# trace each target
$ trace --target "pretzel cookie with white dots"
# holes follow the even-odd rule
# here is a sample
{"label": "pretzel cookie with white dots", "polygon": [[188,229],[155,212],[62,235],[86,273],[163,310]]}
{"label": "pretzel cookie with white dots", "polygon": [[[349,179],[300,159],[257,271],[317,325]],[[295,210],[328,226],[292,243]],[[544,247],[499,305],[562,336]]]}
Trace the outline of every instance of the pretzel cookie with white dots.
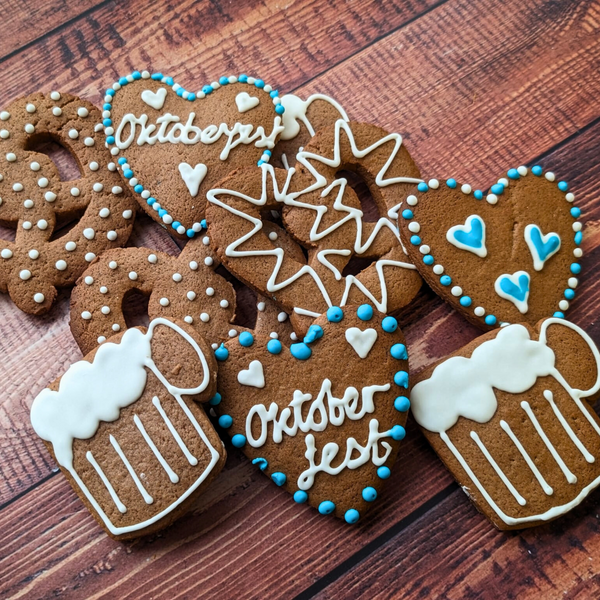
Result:
{"label": "pretzel cookie with white dots", "polygon": [[[236,294],[231,283],[215,271],[219,264],[209,245],[209,237],[205,234],[189,241],[180,255],[176,257],[147,248],[128,248],[109,250],[85,271],[73,291],[71,299],[71,330],[82,351],[86,353],[116,333],[127,328],[123,310],[123,301],[135,290],[149,296],[148,313],[150,320],[160,317],[182,320],[199,332],[217,350],[222,343],[248,329],[233,323],[236,311]],[[257,320],[254,331],[288,343],[296,340],[287,313],[280,311],[272,301],[257,297]],[[272,230],[279,233],[278,237],[288,252],[293,252],[295,245],[276,224],[270,223]],[[302,251],[296,245],[297,253]]]}
{"label": "pretzel cookie with white dots", "polygon": [[[97,125],[101,119],[101,112],[90,103],[75,96],[55,91],[48,94],[37,93],[17,100],[0,112],[0,223],[16,229],[15,242],[0,240],[0,291],[7,292],[20,309],[30,314],[41,314],[49,310],[57,296],[57,288],[72,285],[93,260],[104,250],[124,245],[130,235],[135,215],[136,202],[124,187],[110,154],[104,146],[103,133]],[[81,174],[75,181],[62,181],[56,166],[47,155],[35,150],[38,145],[50,141],[56,142],[67,149],[75,159]],[[78,218],[79,222],[62,237],[58,231],[61,226]]]}

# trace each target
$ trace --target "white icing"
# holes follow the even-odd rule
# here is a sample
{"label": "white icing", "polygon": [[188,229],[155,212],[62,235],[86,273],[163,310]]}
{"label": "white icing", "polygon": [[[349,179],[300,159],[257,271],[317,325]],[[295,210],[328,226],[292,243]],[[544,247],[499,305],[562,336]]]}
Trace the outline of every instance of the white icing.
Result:
{"label": "white icing", "polygon": [[372,328],[367,329],[363,331],[356,327],[351,327],[346,330],[345,335],[346,339],[361,359],[366,358],[377,339],[377,331]]}
{"label": "white icing", "polygon": [[348,121],[348,117],[341,105],[331,98],[325,95],[319,94],[315,94],[304,100],[293,94],[287,94],[281,97],[281,103],[285,109],[283,116],[283,131],[281,134],[281,140],[287,140],[295,138],[298,134],[300,130],[300,121],[304,124],[312,138],[315,134],[315,130],[306,115],[309,106],[316,100],[322,100],[327,102],[335,108],[339,113],[341,119]]}
{"label": "white icing", "polygon": [[153,499],[144,487],[135,470],[126,456],[118,442],[114,436],[110,434],[109,439],[111,444],[117,453],[119,457],[125,466],[146,504],[153,504]]}
{"label": "white icing", "polygon": [[243,385],[259,388],[265,388],[265,381],[264,372],[262,364],[259,360],[253,360],[250,364],[248,369],[239,371],[237,378],[239,383]]}
{"label": "white icing", "polygon": [[[525,227],[524,233],[524,237],[532,256],[535,271],[540,271],[543,269],[545,262],[560,250],[561,244],[560,236],[554,232],[549,233],[544,235],[537,225],[530,224]],[[533,231],[537,229],[539,231],[542,243],[546,244],[552,236],[556,236],[559,241],[558,246],[543,259],[540,255],[537,247],[534,243],[531,236]]]}
{"label": "white icing", "polygon": [[[485,244],[486,236],[486,228],[485,221],[477,215],[470,215],[466,220],[464,225],[459,224],[452,227],[446,232],[446,238],[449,243],[460,249],[471,252],[481,258],[485,258],[487,255],[487,249]],[[455,238],[455,233],[460,232],[467,233],[471,231],[474,221],[479,221],[482,229],[481,243],[481,247],[474,247],[470,245],[462,243]]]}
{"label": "white icing", "polygon": [[260,98],[251,96],[246,92],[241,92],[236,95],[235,101],[239,112],[244,113],[250,110],[255,107],[260,103]]}
{"label": "white icing", "polygon": [[136,413],[134,416],[134,422],[139,431],[140,431],[146,442],[161,465],[167,474],[171,482],[174,484],[179,482],[179,478],[167,462],[147,432],[141,420]]}
{"label": "white icing", "polygon": [[163,107],[166,99],[167,93],[167,89],[161,87],[155,92],[149,90],[145,90],[141,92],[141,99],[148,105],[153,108],[160,111]]}
{"label": "white icing", "polygon": [[205,177],[207,172],[207,166],[201,163],[197,164],[193,167],[187,163],[184,162],[179,164],[178,168],[182,178],[188,189],[192,197],[196,197],[201,183]]}
{"label": "white icing", "polygon": [[[512,274],[502,274],[495,280],[494,288],[498,296],[504,299],[508,300],[514,304],[521,314],[526,314],[528,311],[528,300],[530,292],[530,275],[525,271],[518,271]],[[502,289],[501,284],[502,280],[506,279],[510,280],[517,288],[521,287],[519,281],[522,275],[527,277],[527,287],[522,299],[518,298]]]}
{"label": "white icing", "polygon": [[118,510],[123,514],[127,512],[125,505],[121,501],[109,480],[93,456],[92,452],[88,451],[86,454],[87,461],[93,466],[109,493]]}

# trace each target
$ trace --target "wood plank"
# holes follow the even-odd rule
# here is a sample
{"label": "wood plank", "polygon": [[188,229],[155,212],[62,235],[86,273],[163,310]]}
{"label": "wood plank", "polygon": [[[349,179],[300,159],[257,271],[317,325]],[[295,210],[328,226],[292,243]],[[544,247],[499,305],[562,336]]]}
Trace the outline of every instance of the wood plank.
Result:
{"label": "wood plank", "polygon": [[58,28],[67,22],[75,19],[84,13],[88,13],[96,7],[106,2],[106,0],[79,0],[73,3],[66,0],[4,0],[2,4],[2,24],[4,33],[0,39],[0,59],[11,53],[15,52],[39,38]]}
{"label": "wood plank", "polygon": [[317,75],[440,2],[436,0],[391,1],[384,4],[373,0],[321,2],[317,0],[291,3],[283,8],[279,1],[218,3],[209,1],[180,0],[170,3],[168,12],[160,3],[127,0],[122,2],[104,4],[90,15],[39,41],[34,48],[10,57],[4,61],[0,75],[4,103],[25,93],[52,88],[74,91],[100,104],[105,88],[134,69],[153,68],[168,73],[189,89],[198,89],[223,74],[247,72],[261,77],[270,83],[290,89]]}
{"label": "wood plank", "polygon": [[597,598],[600,594],[600,526],[597,512],[598,492],[567,516],[553,523],[520,532],[498,532],[473,507],[459,488],[434,509],[402,531],[356,567],[312,597],[319,598],[388,598],[391,591],[401,591],[403,599],[432,598],[463,599],[486,598],[552,599]]}

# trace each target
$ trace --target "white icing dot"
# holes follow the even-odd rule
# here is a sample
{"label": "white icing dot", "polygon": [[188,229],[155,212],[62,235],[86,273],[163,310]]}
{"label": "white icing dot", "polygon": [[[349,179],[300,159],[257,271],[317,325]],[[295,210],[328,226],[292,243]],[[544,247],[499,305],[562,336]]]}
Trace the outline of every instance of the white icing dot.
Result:
{"label": "white icing dot", "polygon": [[6,160],[9,162],[15,162],[17,159],[16,154],[15,154],[11,152],[6,154]]}
{"label": "white icing dot", "polygon": [[[102,183],[97,182],[95,183],[94,183],[92,187],[93,191],[98,192],[98,193],[102,191],[104,186],[103,185]],[[106,210],[108,210],[107,208]]]}
{"label": "white icing dot", "polygon": [[41,167],[39,163],[35,161],[31,163],[30,164],[30,169],[35,172],[39,171]]}
{"label": "white icing dot", "polygon": [[573,252],[574,256],[578,258],[580,258],[583,254],[583,252],[581,248],[576,248]]}
{"label": "white icing dot", "polygon": [[205,265],[207,266],[211,266],[213,263],[214,262],[212,257],[206,257],[204,260]]}
{"label": "white icing dot", "polygon": [[164,297],[159,300],[160,305],[164,307],[168,306],[170,303],[169,299],[165,297]]}
{"label": "white icing dot", "polygon": [[101,335],[101,336],[98,337],[97,340],[98,343],[101,344],[106,341],[106,337]]}
{"label": "white icing dot", "polygon": [[13,254],[14,253],[10,250],[11,249],[5,248],[0,251],[0,256],[4,259],[8,259],[12,258]]}
{"label": "white icing dot", "polygon": [[34,133],[35,129],[34,125],[29,123],[24,126],[24,131],[29,134],[30,134]]}
{"label": "white icing dot", "polygon": [[39,179],[37,183],[40,188],[45,188],[48,186],[49,182],[49,180],[45,177],[43,177]]}
{"label": "white icing dot", "polygon": [[23,229],[28,230],[30,230],[32,227],[32,223],[29,221],[24,221],[22,224]]}
{"label": "white icing dot", "polygon": [[110,261],[108,265],[110,269],[114,270],[115,269],[116,269],[118,265],[116,261]]}
{"label": "white icing dot", "polygon": [[116,332],[118,332],[120,329],[120,325],[117,323],[116,323],[112,325],[112,330]]}
{"label": "white icing dot", "polygon": [[425,254],[423,255],[429,254],[431,250],[429,246],[427,245],[422,245],[419,249],[420,253]]}
{"label": "white icing dot", "polygon": [[101,308],[101,310],[102,314],[106,315],[110,314],[111,311],[109,306],[106,305]]}
{"label": "white icing dot", "polygon": [[100,293],[104,294],[108,293],[108,288],[105,286],[101,286],[99,290],[100,292]]}
{"label": "white icing dot", "polygon": [[190,269],[194,271],[198,269],[198,263],[195,261],[191,261],[189,264]]}
{"label": "white icing dot", "polygon": [[196,293],[193,291],[188,291],[186,295],[188,299],[188,300],[193,301],[196,297]]}
{"label": "white icing dot", "polygon": [[90,137],[86,137],[84,141],[85,146],[89,147],[94,146],[94,139]]}
{"label": "white icing dot", "polygon": [[37,292],[39,293],[34,294],[33,298],[36,303],[40,304],[44,302],[45,298],[44,294]]}
{"label": "white icing dot", "polygon": [[485,314],[485,310],[484,308],[479,306],[474,309],[474,314],[479,317],[483,316]]}
{"label": "white icing dot", "polygon": [[58,260],[55,264],[56,269],[60,271],[62,271],[66,270],[67,266],[67,262],[66,261],[61,259],[62,260]]}
{"label": "white icing dot", "polygon": [[56,91],[52,91],[50,95],[50,98],[55,101],[56,101],[60,100],[61,96],[61,94],[60,93]]}
{"label": "white icing dot", "polygon": [[287,313],[284,312],[280,312],[277,317],[279,322],[284,322],[286,321],[288,317]]}
{"label": "white icing dot", "polygon": [[569,287],[574,288],[576,288],[578,284],[578,279],[574,277],[572,277],[568,279],[568,283]]}
{"label": "white icing dot", "polygon": [[179,273],[174,273],[172,277],[173,281],[177,282],[181,282],[182,278],[182,275]]}
{"label": "white icing dot", "polygon": [[491,193],[486,196],[487,203],[494,205],[497,203],[498,199],[497,195]]}
{"label": "white icing dot", "polygon": [[74,187],[70,190],[70,192],[73,197],[77,197],[80,195],[80,191],[78,188]]}
{"label": "white icing dot", "polygon": [[272,241],[274,241],[278,239],[278,237],[277,233],[273,231],[268,234],[269,239]]}
{"label": "white icing dot", "polygon": [[220,302],[221,309],[222,308],[227,308],[229,306],[229,302],[225,299],[222,299]]}
{"label": "white icing dot", "polygon": [[569,307],[569,302],[566,300],[561,300],[558,305],[560,309],[560,310],[564,311],[568,309]]}
{"label": "white icing dot", "polygon": [[46,220],[42,219],[40,219],[37,223],[37,227],[41,230],[46,230],[48,227],[48,223]]}
{"label": "white icing dot", "polygon": [[86,118],[89,114],[89,112],[87,108],[83,107],[79,107],[77,111],[78,116],[82,118]]}
{"label": "white icing dot", "polygon": [[138,274],[134,271],[130,271],[132,272],[129,272],[128,276],[130,280],[134,281],[138,279]]}
{"label": "white icing dot", "polygon": [[18,192],[22,191],[23,189],[23,185],[20,183],[14,183],[12,187],[13,191]]}
{"label": "white icing dot", "polygon": [[71,252],[75,250],[77,246],[75,242],[73,241],[68,241],[65,245],[65,250]]}
{"label": "white icing dot", "polygon": [[509,185],[509,180],[505,177],[498,179],[498,183],[501,183],[504,187],[508,187]]}
{"label": "white icing dot", "polygon": [[462,288],[459,286],[453,286],[451,290],[451,294],[456,297],[461,296],[462,294]]}
{"label": "white icing dot", "polygon": [[409,223],[408,228],[412,233],[417,233],[419,232],[421,228],[419,223],[415,221],[413,221]]}
{"label": "white icing dot", "polygon": [[439,181],[436,179],[431,179],[428,184],[428,186],[432,189],[438,189],[439,187]]}
{"label": "white icing dot", "polygon": [[134,177],[129,180],[129,184],[133,187],[135,187],[138,183],[138,182],[137,178]]}
{"label": "white icing dot", "polygon": [[93,277],[91,276],[87,276],[84,278],[84,282],[88,285],[92,285],[94,281]]}
{"label": "white icing dot", "polygon": [[33,104],[32,103],[28,103],[26,106],[26,111],[29,113],[35,113],[36,111],[36,106]]}
{"label": "white icing dot", "polygon": [[184,321],[189,324],[193,323],[193,317],[188,315],[184,317]]}
{"label": "white icing dot", "polygon": [[28,255],[30,259],[35,260],[39,257],[39,251],[35,249],[33,249],[28,252]]}
{"label": "white icing dot", "polygon": [[418,203],[418,199],[417,197],[413,195],[409,195],[407,198],[407,204],[409,204],[411,206],[416,206]]}
{"label": "white icing dot", "polygon": [[119,153],[119,149],[117,147],[113,147],[110,152],[111,152],[111,155],[115,156]]}
{"label": "white icing dot", "polygon": [[572,193],[570,192],[565,195],[565,199],[569,202],[573,202],[575,199],[575,195]]}
{"label": "white icing dot", "polygon": [[120,186],[114,186],[111,191],[114,195],[117,195],[123,192],[122,188]]}
{"label": "white icing dot", "polygon": [[291,332],[290,335],[290,339],[293,341],[297,341],[298,339],[298,338],[295,332]]}
{"label": "white icing dot", "polygon": [[84,311],[81,313],[81,317],[85,320],[90,320],[92,317],[91,313],[88,311]]}
{"label": "white icing dot", "polygon": [[123,218],[125,219],[129,219],[132,217],[133,213],[131,210],[125,210],[122,214]]}
{"label": "white icing dot", "polygon": [[528,174],[528,170],[527,167],[523,166],[519,166],[517,169],[518,173],[522,176],[526,176]]}
{"label": "white icing dot", "polygon": [[238,333],[235,329],[230,329],[228,333],[229,337],[234,338],[232,337],[236,337]]}
{"label": "white icing dot", "polygon": [[9,130],[3,129],[1,130],[0,131],[0,138],[4,139],[8,139],[10,136]]}
{"label": "white icing dot", "polygon": [[91,240],[95,238],[95,230],[92,228],[87,228],[82,231],[83,235],[86,239]]}
{"label": "white icing dot", "polygon": [[274,332],[271,332],[270,334],[270,338],[274,339],[278,339],[278,333]]}
{"label": "white icing dot", "polygon": [[55,116],[61,116],[62,114],[62,109],[59,107],[54,107],[52,110],[52,114]]}
{"label": "white icing dot", "polygon": [[205,245],[209,245],[209,242],[210,240],[208,236],[204,236],[202,240],[202,243]]}
{"label": "white icing dot", "polygon": [[205,323],[209,321],[210,317],[208,313],[203,312],[200,316],[201,321],[205,322]]}
{"label": "white icing dot", "polygon": [[257,305],[257,310],[260,312],[264,312],[266,306],[265,302],[259,302]]}
{"label": "white icing dot", "polygon": [[163,215],[162,219],[165,224],[170,225],[173,221],[173,217],[170,215],[167,214]]}
{"label": "white icing dot", "polygon": [[572,227],[575,232],[581,231],[582,227],[582,223],[578,221],[573,223]]}
{"label": "white icing dot", "polygon": [[215,290],[211,287],[210,287],[206,289],[205,293],[209,296],[213,296],[215,294]]}
{"label": "white icing dot", "polygon": [[438,264],[436,264],[433,268],[433,272],[438,275],[440,275],[444,272],[444,268],[442,265]]}
{"label": "white icing dot", "polygon": [[34,205],[33,201],[30,199],[26,199],[23,204],[25,208],[29,209],[33,207]]}
{"label": "white icing dot", "polygon": [[148,262],[152,263],[153,264],[157,263],[157,256],[154,254],[150,254],[148,257]]}
{"label": "white icing dot", "polygon": [[97,171],[99,168],[99,166],[97,162],[96,161],[92,161],[89,165],[90,170],[93,171]]}
{"label": "white icing dot", "polygon": [[116,231],[112,230],[109,230],[106,235],[108,240],[112,241],[116,240],[118,236]]}
{"label": "white icing dot", "polygon": [[545,177],[548,181],[553,182],[555,179],[555,174],[552,172],[547,172],[545,175]]}
{"label": "white icing dot", "polygon": [[467,195],[471,193],[472,189],[470,185],[468,184],[463,184],[461,187],[462,194],[463,193]]}
{"label": "white icing dot", "polygon": [[45,193],[45,200],[49,202],[53,202],[56,198],[58,196],[54,193],[50,191],[49,191]]}
{"label": "white icing dot", "polygon": [[0,111],[0,120],[5,121],[9,119],[10,117],[10,113],[6,111],[2,111],[1,113]]}
{"label": "white icing dot", "polygon": [[68,133],[69,138],[73,139],[77,139],[79,135],[79,132],[75,129],[71,129]]}
{"label": "white icing dot", "polygon": [[29,270],[25,269],[20,271],[19,276],[22,280],[26,280],[30,279],[31,275],[31,273]]}

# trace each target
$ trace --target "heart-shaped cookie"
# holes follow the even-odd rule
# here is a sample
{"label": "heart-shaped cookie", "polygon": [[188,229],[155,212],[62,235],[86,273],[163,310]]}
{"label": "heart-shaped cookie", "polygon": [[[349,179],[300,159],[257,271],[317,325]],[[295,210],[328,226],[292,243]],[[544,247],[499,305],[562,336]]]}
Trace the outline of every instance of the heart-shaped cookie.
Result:
{"label": "heart-shaped cookie", "polygon": [[350,523],[355,523],[377,497],[395,459],[399,443],[405,436],[404,426],[408,409],[408,359],[403,336],[394,318],[378,315],[369,304],[358,307],[331,308],[312,324],[303,342],[286,347],[276,340],[243,332],[236,340],[229,341],[217,356],[219,360],[218,394],[211,402],[219,416],[219,423],[232,437],[232,444],[240,449],[278,485],[287,490],[298,503],[308,502],[323,514],[332,513]]}
{"label": "heart-shaped cookie", "polygon": [[572,205],[575,198],[565,181],[556,182],[554,174],[536,166],[529,169],[523,166],[508,171],[507,176],[491,187],[487,195],[466,184],[460,185],[452,178],[441,184],[436,180],[419,184],[418,191],[408,196],[399,216],[400,231],[406,242],[408,254],[432,289],[477,326],[487,329],[506,323],[525,322],[533,325],[543,317],[563,317],[576,293],[581,266],[577,260],[581,257],[582,225],[579,219],[581,210]]}
{"label": "heart-shaped cookie", "polygon": [[106,91],[103,118],[107,144],[143,208],[155,220],[171,227],[181,237],[192,237],[201,230],[200,223],[204,216],[206,191],[233,169],[269,160],[270,153],[283,129],[282,116],[285,110],[275,90],[261,80],[246,75],[223,77],[195,93],[189,92],[162,73],[136,72],[121,78]]}

